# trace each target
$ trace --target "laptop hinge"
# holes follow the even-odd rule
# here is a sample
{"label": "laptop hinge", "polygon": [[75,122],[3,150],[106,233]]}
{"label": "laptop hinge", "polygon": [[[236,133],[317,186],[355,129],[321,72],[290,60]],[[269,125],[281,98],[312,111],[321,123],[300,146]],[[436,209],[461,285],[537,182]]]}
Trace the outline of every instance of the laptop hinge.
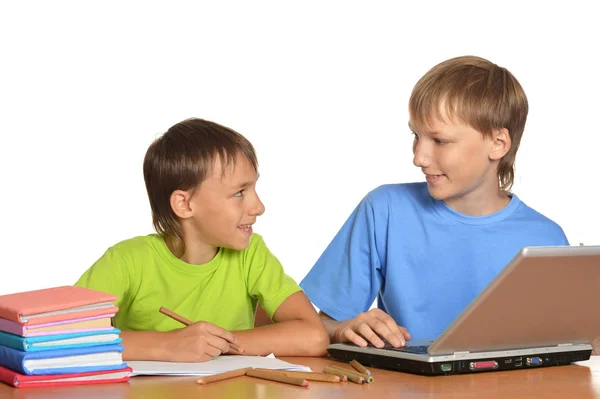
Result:
{"label": "laptop hinge", "polygon": [[463,355],[471,353],[468,351],[458,351],[453,353],[455,355]]}

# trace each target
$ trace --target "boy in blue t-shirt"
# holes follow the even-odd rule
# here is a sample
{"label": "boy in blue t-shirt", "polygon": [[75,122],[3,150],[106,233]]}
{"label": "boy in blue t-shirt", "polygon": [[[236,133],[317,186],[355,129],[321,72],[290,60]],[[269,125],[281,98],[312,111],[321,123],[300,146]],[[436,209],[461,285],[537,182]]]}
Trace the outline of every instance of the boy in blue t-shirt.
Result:
{"label": "boy in blue t-shirt", "polygon": [[[559,225],[529,207],[510,191],[514,177],[514,163],[528,113],[528,103],[521,85],[508,70],[479,57],[465,56],[443,61],[425,74],[414,87],[409,103],[409,126],[414,136],[414,164],[424,172],[426,183],[394,184],[381,186],[372,191],[362,200],[300,285],[319,310],[332,342],[352,342],[360,346],[371,344],[382,348],[384,338],[397,348],[412,338],[436,338],[469,303],[524,246],[568,245],[568,241]],[[376,296],[377,308],[369,310]]]}

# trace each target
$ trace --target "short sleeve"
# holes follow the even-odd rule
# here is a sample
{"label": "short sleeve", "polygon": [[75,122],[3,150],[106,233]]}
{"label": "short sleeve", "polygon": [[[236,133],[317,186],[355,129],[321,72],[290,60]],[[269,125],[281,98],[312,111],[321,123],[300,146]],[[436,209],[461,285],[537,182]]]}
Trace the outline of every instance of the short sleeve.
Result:
{"label": "short sleeve", "polygon": [[247,266],[247,280],[248,294],[253,298],[259,301],[261,305],[271,319],[278,308],[290,295],[301,290],[297,283],[290,277],[286,275],[280,262],[269,250],[263,240],[258,234],[253,235],[251,244],[246,251],[244,262]]}
{"label": "short sleeve", "polygon": [[124,260],[117,252],[114,248],[109,248],[79,279],[75,284],[77,286],[89,288],[109,293],[117,296],[115,306],[120,306],[128,291],[128,275],[126,269],[126,264]]}
{"label": "short sleeve", "polygon": [[383,279],[381,270],[381,266],[376,244],[376,230],[374,212],[372,204],[367,195],[353,212],[313,267],[303,280],[300,285],[312,302],[322,311],[334,319],[343,320],[354,317],[361,312],[367,311],[371,306],[381,287]]}

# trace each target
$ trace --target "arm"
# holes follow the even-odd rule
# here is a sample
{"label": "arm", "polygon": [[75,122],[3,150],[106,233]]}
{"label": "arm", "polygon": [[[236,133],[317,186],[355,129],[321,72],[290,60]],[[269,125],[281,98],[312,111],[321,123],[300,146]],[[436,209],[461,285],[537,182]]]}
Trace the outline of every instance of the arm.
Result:
{"label": "arm", "polygon": [[229,351],[229,342],[235,342],[236,338],[233,334],[213,324],[205,322],[197,322],[187,327],[166,332],[144,331],[122,331],[120,335],[124,348],[123,357],[124,361],[139,360],[169,361],[176,362],[200,362],[210,360],[214,357]]}
{"label": "arm", "polygon": [[369,309],[385,281],[385,265],[387,253],[387,235],[389,219],[389,207],[385,196],[381,196],[379,191],[364,198],[345,223],[305,278],[300,284],[315,305],[321,310],[320,314],[332,342],[352,342],[360,346],[366,346],[368,341],[379,347],[383,346],[382,338],[387,340],[396,347],[402,346],[410,336],[404,328],[398,326],[392,318],[380,309]]}
{"label": "arm", "polygon": [[246,350],[245,354],[254,355],[266,355],[273,353],[277,356],[322,356],[326,354],[326,348],[329,343],[328,335],[322,323],[310,302],[303,292],[299,291],[286,298],[275,312],[273,317],[275,324],[265,325],[254,329],[235,332],[238,344]]}
{"label": "arm", "polygon": [[255,318],[254,327],[259,327],[272,324],[273,323],[266,312],[259,303],[256,311]]}

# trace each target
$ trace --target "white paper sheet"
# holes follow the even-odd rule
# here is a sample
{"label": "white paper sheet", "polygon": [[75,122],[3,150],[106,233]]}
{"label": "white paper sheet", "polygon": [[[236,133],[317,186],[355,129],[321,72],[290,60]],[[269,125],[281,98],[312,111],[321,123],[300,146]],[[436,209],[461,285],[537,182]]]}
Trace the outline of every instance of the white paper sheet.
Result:
{"label": "white paper sheet", "polygon": [[275,370],[312,371],[309,367],[290,363],[277,359],[272,354],[266,357],[256,356],[219,356],[210,361],[197,363],[175,362],[141,361],[128,361],[127,363],[133,370],[132,376],[141,375],[184,375],[206,376],[247,367],[271,369]]}

